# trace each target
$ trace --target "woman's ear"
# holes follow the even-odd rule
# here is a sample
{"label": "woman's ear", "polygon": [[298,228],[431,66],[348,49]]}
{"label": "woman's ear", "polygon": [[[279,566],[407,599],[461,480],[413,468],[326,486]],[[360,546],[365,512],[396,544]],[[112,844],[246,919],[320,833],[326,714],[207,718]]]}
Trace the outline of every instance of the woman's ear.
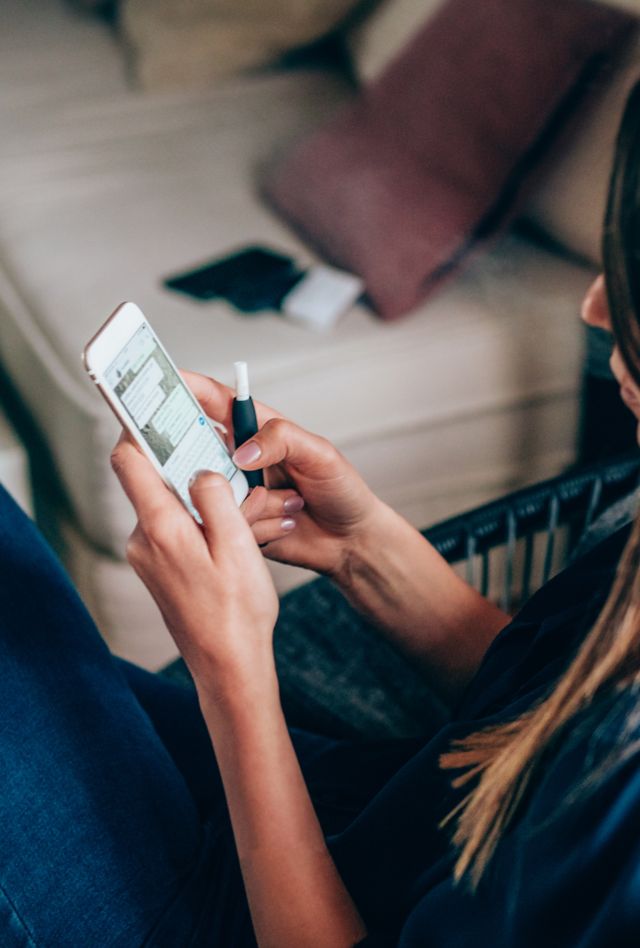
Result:
{"label": "woman's ear", "polygon": [[593,282],[587,291],[582,304],[581,311],[581,316],[585,323],[591,326],[611,332],[611,322],[606,291],[604,280],[604,275],[600,274]]}

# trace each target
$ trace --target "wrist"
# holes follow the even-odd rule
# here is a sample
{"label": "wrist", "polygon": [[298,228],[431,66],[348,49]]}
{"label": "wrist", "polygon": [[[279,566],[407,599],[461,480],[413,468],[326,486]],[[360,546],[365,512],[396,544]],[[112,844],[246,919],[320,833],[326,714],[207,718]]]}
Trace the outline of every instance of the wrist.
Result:
{"label": "wrist", "polygon": [[395,521],[400,519],[398,514],[376,497],[375,502],[365,521],[343,542],[335,569],[331,572],[330,577],[339,588],[346,592],[351,588],[363,571],[368,573],[371,563],[379,561],[381,551],[392,535]]}
{"label": "wrist", "polygon": [[211,716],[228,720],[244,717],[248,712],[262,714],[269,709],[280,709],[280,699],[279,686],[273,656],[262,668],[242,669],[228,669],[223,672],[217,667],[213,673],[210,668],[201,670],[193,677],[201,709],[208,720]]}

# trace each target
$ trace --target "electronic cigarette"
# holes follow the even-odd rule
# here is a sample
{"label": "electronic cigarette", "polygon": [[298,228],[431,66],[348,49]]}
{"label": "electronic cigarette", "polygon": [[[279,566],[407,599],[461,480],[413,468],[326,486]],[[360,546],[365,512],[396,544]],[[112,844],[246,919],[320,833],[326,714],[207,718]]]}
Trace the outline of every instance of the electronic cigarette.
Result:
{"label": "electronic cigarette", "polygon": [[[233,401],[232,410],[232,418],[234,430],[234,436],[236,448],[256,434],[258,430],[257,420],[253,401],[250,395],[247,363],[243,361],[234,362],[236,395]],[[263,474],[261,470],[249,471],[244,470],[244,474],[250,488],[264,484]]]}

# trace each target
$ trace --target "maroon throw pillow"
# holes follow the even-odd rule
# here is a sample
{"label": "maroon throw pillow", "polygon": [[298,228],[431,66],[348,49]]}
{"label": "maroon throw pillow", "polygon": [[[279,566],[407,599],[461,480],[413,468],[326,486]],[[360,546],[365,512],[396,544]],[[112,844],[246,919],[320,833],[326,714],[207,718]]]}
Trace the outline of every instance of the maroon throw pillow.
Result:
{"label": "maroon throw pillow", "polygon": [[523,185],[568,114],[584,96],[596,72],[629,35],[634,19],[626,13],[586,0],[449,0],[374,83],[367,87],[329,124],[298,145],[269,175],[263,190],[268,200],[329,261],[362,277],[372,304],[382,317],[392,320],[411,310],[462,264],[470,249],[499,232],[510,220]]}

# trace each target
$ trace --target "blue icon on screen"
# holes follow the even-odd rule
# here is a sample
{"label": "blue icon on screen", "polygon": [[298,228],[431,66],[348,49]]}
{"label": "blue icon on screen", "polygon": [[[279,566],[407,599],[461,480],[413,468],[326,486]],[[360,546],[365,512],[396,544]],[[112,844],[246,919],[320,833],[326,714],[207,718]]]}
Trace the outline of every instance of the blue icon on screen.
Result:
{"label": "blue icon on screen", "polygon": [[206,425],[205,424],[205,420],[204,416],[200,415],[198,419],[199,424],[202,426]]}

